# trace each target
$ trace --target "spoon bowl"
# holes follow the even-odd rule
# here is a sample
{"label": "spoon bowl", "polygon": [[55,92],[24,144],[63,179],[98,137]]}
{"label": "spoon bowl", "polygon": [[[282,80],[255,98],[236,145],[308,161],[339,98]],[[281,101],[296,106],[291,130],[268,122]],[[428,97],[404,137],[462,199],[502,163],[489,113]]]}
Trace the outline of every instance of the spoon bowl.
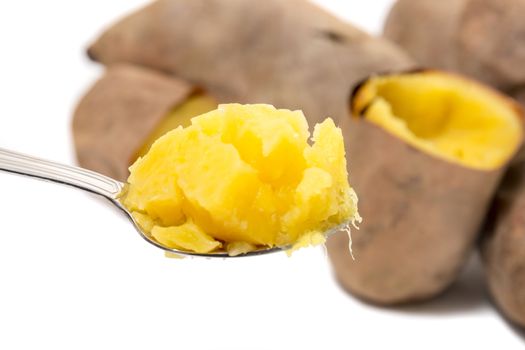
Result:
{"label": "spoon bowl", "polygon": [[[127,208],[123,206],[120,200],[125,192],[127,184],[90,170],[58,163],[0,148],[0,171],[25,176],[69,186],[101,196],[108,200],[124,214],[133,225],[141,237],[149,243],[169,253],[185,256],[194,256],[210,258],[227,258],[244,257],[262,255],[286,250],[291,248],[291,246],[264,248],[259,249],[243,254],[231,256],[226,251],[221,251],[206,253],[200,253],[170,248],[163,245],[158,242],[140,227]],[[328,230],[325,234],[330,235],[348,227],[348,223],[344,223]]]}

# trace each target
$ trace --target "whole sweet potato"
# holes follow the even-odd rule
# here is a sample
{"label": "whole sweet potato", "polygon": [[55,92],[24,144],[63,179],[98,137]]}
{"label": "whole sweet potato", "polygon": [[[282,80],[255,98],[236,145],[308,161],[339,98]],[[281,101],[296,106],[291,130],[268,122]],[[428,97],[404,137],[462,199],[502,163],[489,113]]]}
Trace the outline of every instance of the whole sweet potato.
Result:
{"label": "whole sweet potato", "polygon": [[263,1],[243,0],[158,0],[121,20],[104,32],[88,50],[89,57],[106,65],[122,62],[132,63],[170,73],[203,87],[222,102],[267,103],[283,108],[303,110],[312,123],[319,122],[326,117],[337,119],[347,115],[347,98],[352,86],[359,80],[375,72],[402,69],[412,66],[412,61],[396,46],[384,39],[373,37],[338,19],[305,0],[267,0]]}

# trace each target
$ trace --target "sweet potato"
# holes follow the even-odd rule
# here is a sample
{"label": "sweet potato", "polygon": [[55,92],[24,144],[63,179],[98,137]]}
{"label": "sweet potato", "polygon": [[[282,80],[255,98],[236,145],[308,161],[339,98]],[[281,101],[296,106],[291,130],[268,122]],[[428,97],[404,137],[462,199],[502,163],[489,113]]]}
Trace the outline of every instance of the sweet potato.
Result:
{"label": "sweet potato", "polygon": [[481,242],[482,258],[490,292],[495,302],[509,319],[525,328],[525,152],[521,152],[520,157],[506,176],[494,203],[491,218],[488,229]]}
{"label": "sweet potato", "polygon": [[[525,30],[525,23],[522,18],[525,10],[525,0],[446,0],[442,1],[422,0],[399,0],[392,9],[385,26],[385,35],[402,46],[422,64],[451,69],[465,73],[491,84],[512,96],[525,106],[525,53],[523,49],[525,38],[522,34]],[[525,215],[525,176],[523,160],[518,160],[509,170],[492,206],[492,214],[487,219],[481,246],[482,254],[490,291],[496,303],[507,317],[518,324],[525,326],[525,296],[523,292],[525,285],[525,233],[524,229]]]}
{"label": "sweet potato", "polygon": [[494,90],[462,77],[437,71],[417,72],[373,77],[357,87],[351,99],[352,112],[357,119],[344,118],[341,123],[351,168],[352,185],[360,197],[360,211],[364,219],[359,231],[353,233],[354,261],[347,252],[347,239],[345,235],[339,235],[328,241],[328,251],[338,279],[344,288],[369,301],[380,304],[394,304],[428,299],[440,293],[454,281],[465,260],[473,248],[486,212],[503,172],[522,141],[521,115],[515,102]]}
{"label": "sweet potato", "polygon": [[102,34],[88,50],[89,57],[106,65],[122,62],[128,62],[171,73],[205,88],[222,103],[232,102],[249,103],[269,103],[279,108],[302,109],[312,124],[329,117],[339,119],[347,114],[347,98],[352,86],[361,78],[378,71],[404,69],[412,66],[412,61],[397,47],[384,39],[372,37],[348,24],[344,23],[309,2],[301,0],[268,0],[255,2],[251,0],[159,0],[124,18]]}
{"label": "sweet potato", "polygon": [[[194,86],[182,80],[173,78],[160,73],[143,68],[124,65],[118,65],[108,69],[104,76],[98,81],[94,85],[79,103],[74,114],[73,123],[73,135],[78,161],[80,165],[86,168],[97,171],[125,182],[129,174],[128,168],[147,145],[158,127],[162,124],[173,109],[184,104],[191,96],[202,93]],[[198,110],[196,115],[207,110]]]}
{"label": "sweet potato", "polygon": [[466,74],[508,92],[525,83],[525,51],[523,47],[525,43],[523,14],[525,10],[525,0],[397,0],[388,17],[384,29],[384,35],[401,46],[421,64],[425,66],[448,69]]}

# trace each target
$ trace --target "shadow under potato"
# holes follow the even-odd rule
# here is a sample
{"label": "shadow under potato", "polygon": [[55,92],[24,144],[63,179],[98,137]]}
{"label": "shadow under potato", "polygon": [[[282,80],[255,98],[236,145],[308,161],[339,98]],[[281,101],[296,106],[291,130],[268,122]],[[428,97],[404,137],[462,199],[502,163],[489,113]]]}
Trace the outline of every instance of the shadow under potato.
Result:
{"label": "shadow under potato", "polygon": [[525,342],[525,330],[507,320],[506,320],[513,332]]}
{"label": "shadow under potato", "polygon": [[[483,267],[478,252],[473,252],[464,267],[458,279],[446,290],[440,295],[429,301],[424,301],[401,305],[387,307],[367,302],[366,300],[359,298],[356,299],[370,307],[383,309],[387,312],[394,312],[414,315],[431,316],[450,316],[451,314],[468,313],[474,313],[490,308],[497,312],[502,321],[508,324],[513,333],[525,341],[525,330],[516,325],[506,318],[498,309],[492,300],[489,294],[484,276]],[[343,286],[339,285],[341,289],[345,290]]]}
{"label": "shadow under potato", "polygon": [[416,304],[405,305],[393,307],[390,309],[396,312],[400,312],[417,315],[423,315],[446,316],[455,313],[462,313],[475,312],[484,309],[489,308],[493,309],[500,319],[507,324],[516,335],[525,341],[525,329],[521,328],[507,318],[499,309],[490,296],[487,288],[482,265],[478,253],[473,253],[457,281],[452,286],[439,296],[433,300]]}
{"label": "shadow under potato", "polygon": [[[425,301],[419,301],[398,305],[379,305],[358,296],[354,295],[360,302],[374,308],[378,308],[387,311],[397,312],[418,315],[433,315],[440,316],[455,313],[475,312],[485,308],[491,307],[491,302],[484,279],[481,262],[477,252],[473,252],[458,278],[449,288],[433,299]],[[346,292],[346,288],[339,283],[339,287]]]}
{"label": "shadow under potato", "polygon": [[482,267],[480,259],[477,253],[473,253],[465,266],[458,279],[446,290],[441,295],[430,301],[413,304],[409,304],[392,307],[391,310],[407,313],[416,314],[434,315],[439,316],[454,313],[462,313],[479,311],[484,308],[488,308],[491,304],[486,285],[484,280]]}

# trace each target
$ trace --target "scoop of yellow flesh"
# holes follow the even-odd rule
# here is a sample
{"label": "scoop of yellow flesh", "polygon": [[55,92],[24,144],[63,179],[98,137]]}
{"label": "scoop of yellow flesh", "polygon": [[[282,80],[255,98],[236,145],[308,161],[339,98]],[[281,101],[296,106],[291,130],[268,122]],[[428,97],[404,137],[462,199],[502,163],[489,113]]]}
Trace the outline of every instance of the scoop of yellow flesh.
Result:
{"label": "scoop of yellow flesh", "polygon": [[371,79],[361,88],[354,105],[354,112],[363,113],[365,118],[387,130],[416,147],[438,157],[473,168],[482,169],[492,169],[500,167],[511,157],[520,143],[523,130],[514,105],[507,99],[496,92],[475,82],[450,74],[429,71],[427,72],[375,77]]}
{"label": "scoop of yellow flesh", "polygon": [[151,147],[147,154],[135,162],[130,169],[129,188],[123,204],[131,210],[137,223],[157,241],[170,248],[201,253],[208,253],[222,248],[238,254],[262,247],[287,246],[305,242],[322,243],[319,238],[327,229],[358,218],[357,198],[348,183],[344,146],[341,130],[329,118],[315,127],[311,146],[308,142],[310,135],[305,117],[300,111],[279,110],[269,105],[249,105],[229,104],[192,119],[189,127],[179,127],[159,138]]}

